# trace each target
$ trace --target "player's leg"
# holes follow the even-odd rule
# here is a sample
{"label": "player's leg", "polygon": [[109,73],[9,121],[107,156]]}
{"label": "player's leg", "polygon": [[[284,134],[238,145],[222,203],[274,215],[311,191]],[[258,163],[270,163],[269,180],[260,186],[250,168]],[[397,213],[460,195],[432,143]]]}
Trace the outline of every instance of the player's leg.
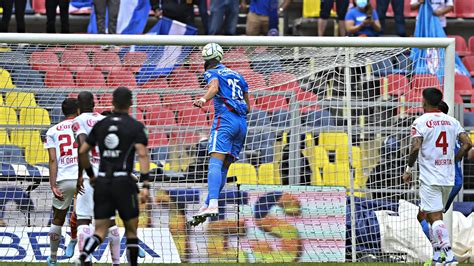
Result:
{"label": "player's leg", "polygon": [[50,247],[50,255],[47,259],[47,265],[57,265],[57,253],[62,234],[62,227],[64,224],[67,213],[73,199],[75,191],[75,180],[64,180],[57,183],[58,188],[63,195],[63,201],[53,197],[53,218],[50,229],[49,233]]}
{"label": "player's leg", "polygon": [[110,251],[112,259],[112,264],[115,265],[119,265],[120,263],[120,236],[118,227],[116,224],[115,220],[115,216],[111,217],[110,222],[111,225],[108,230],[108,234],[107,236],[109,240]]}
{"label": "player's leg", "polygon": [[73,257],[74,256],[74,252],[77,242],[77,217],[75,211],[75,203],[74,206],[72,213],[71,211],[69,222],[71,231],[71,240],[68,245],[66,249],[65,256],[69,258]]}
{"label": "player's leg", "polygon": [[417,217],[418,221],[419,221],[423,231],[426,237],[431,241],[430,238],[430,226],[427,220],[426,219],[426,215],[420,208]]}
{"label": "player's leg", "polygon": [[76,205],[76,209],[78,232],[78,246],[80,254],[84,251],[85,240],[93,235],[94,229],[92,226],[92,221],[94,213],[94,190],[90,184],[89,178],[85,178],[83,182],[84,189],[84,193],[77,195]]}
{"label": "player's leg", "polygon": [[117,203],[117,207],[120,217],[124,223],[125,229],[126,242],[127,250],[127,257],[129,265],[133,266],[137,265],[138,254],[139,250],[137,233],[139,212],[138,189],[136,183],[131,179],[122,178],[124,179],[120,180],[121,185],[119,188],[117,185],[117,191],[115,192]]}
{"label": "player's leg", "polygon": [[110,226],[110,219],[108,218],[102,218],[100,219],[96,219],[95,222],[95,227],[94,234],[86,239],[85,242],[84,246],[79,258],[82,263],[82,265],[91,265],[90,263],[86,262],[86,261],[94,251],[103,241],[107,235],[108,231],[108,229]]}

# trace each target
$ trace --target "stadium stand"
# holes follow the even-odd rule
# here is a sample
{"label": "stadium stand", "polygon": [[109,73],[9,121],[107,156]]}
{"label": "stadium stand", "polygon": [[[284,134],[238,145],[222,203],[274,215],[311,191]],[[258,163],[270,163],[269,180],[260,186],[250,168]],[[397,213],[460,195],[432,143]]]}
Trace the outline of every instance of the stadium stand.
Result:
{"label": "stadium stand", "polygon": [[32,107],[33,107],[37,106],[34,93],[16,92],[7,92],[5,96],[5,105],[9,106],[13,108]]}
{"label": "stadium stand", "polygon": [[120,69],[122,64],[118,54],[112,51],[95,51],[92,55],[92,66],[96,69],[102,72],[110,72],[114,70],[118,70]]}
{"label": "stadium stand", "polygon": [[106,87],[106,84],[104,76],[101,71],[95,70],[94,69],[89,67],[83,71],[78,72],[76,75],[76,83],[77,87],[84,88],[93,89],[102,88]]}
{"label": "stadium stand", "polygon": [[60,62],[62,67],[72,72],[78,72],[80,73],[90,68],[91,66],[90,61],[88,56],[85,51],[71,50],[65,50],[62,54],[60,58]]}
{"label": "stadium stand", "polygon": [[390,74],[385,77],[381,78],[381,83],[382,81],[380,94],[383,95],[387,94],[391,96],[395,96],[398,97],[399,95],[407,93],[410,89],[409,82],[405,75],[397,74]]}
{"label": "stadium stand", "polygon": [[230,166],[228,173],[228,176],[233,176],[237,177],[237,183],[240,184],[254,184],[254,185],[258,184],[257,179],[257,172],[254,166],[250,164],[244,163],[235,163]]}
{"label": "stadium stand", "polygon": [[124,55],[122,64],[124,69],[135,73],[138,72],[143,64],[147,59],[147,54],[144,52],[129,52]]}
{"label": "stadium stand", "polygon": [[49,51],[36,51],[38,52],[33,52],[30,57],[30,64],[33,70],[43,71],[45,72],[50,71],[54,71],[58,70],[60,66],[59,59],[56,53]]}
{"label": "stadium stand", "polygon": [[148,108],[147,108],[145,112],[145,124],[150,126],[157,125],[169,125],[171,126],[176,125],[176,121],[174,113],[172,111],[165,108],[161,106],[152,106]]}
{"label": "stadium stand", "polygon": [[135,77],[132,71],[122,70],[113,69],[108,75],[107,80],[107,86],[110,88],[116,88],[122,86],[123,86],[127,87],[131,89],[137,88],[137,85]]}
{"label": "stadium stand", "polygon": [[76,87],[73,76],[71,72],[67,70],[61,70],[57,69],[55,70],[50,70],[46,71],[44,79],[44,83],[46,87],[53,88],[72,88]]}
{"label": "stadium stand", "polygon": [[455,40],[455,48],[458,55],[462,57],[464,56],[471,55],[471,53],[469,50],[465,40],[462,36],[456,35],[448,35],[449,38],[454,38]]}

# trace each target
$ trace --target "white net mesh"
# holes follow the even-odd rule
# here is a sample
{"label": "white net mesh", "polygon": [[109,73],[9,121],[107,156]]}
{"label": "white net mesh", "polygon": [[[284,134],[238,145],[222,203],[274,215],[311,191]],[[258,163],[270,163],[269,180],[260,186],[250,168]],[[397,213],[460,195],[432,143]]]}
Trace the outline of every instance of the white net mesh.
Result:
{"label": "white net mesh", "polygon": [[[146,254],[145,262],[180,261],[187,262],[293,262],[343,261],[350,258],[355,247],[357,259],[369,257],[379,261],[422,261],[430,255],[430,248],[416,219],[416,208],[398,201],[402,199],[414,203],[417,199],[417,188],[403,185],[401,181],[409,139],[409,126],[420,110],[421,89],[434,86],[442,89],[439,76],[415,74],[409,48],[350,48],[224,47],[224,65],[242,74],[249,85],[252,110],[248,117],[248,133],[239,161],[231,166],[227,178],[236,177],[237,183],[229,182],[221,194],[219,217],[194,228],[186,226],[186,220],[196,213],[207,194],[207,140],[214,117],[212,102],[199,109],[192,106],[192,100],[204,95],[203,66],[199,47],[170,46],[164,47],[151,46],[113,47],[105,52],[99,45],[10,45],[0,53],[0,87],[3,93],[0,115],[0,159],[2,166],[0,190],[0,235],[0,260],[38,261],[49,255],[47,233],[51,218],[51,194],[48,182],[47,153],[43,147],[44,133],[50,126],[62,121],[61,102],[67,97],[74,97],[82,90],[94,92],[97,112],[110,111],[112,90],[119,86],[127,86],[134,91],[133,116],[148,126],[153,178],[152,197],[141,209],[140,228],[148,228],[139,232]],[[97,260],[110,262],[108,252],[94,254]],[[350,195],[351,182],[354,190],[352,202]]]}

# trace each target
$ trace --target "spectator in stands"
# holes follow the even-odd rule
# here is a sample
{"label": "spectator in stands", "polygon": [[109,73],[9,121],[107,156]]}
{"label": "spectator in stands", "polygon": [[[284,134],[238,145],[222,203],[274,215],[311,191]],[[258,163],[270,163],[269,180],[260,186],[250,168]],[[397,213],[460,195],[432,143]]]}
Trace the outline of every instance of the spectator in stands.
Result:
{"label": "spectator in stands", "polygon": [[[95,11],[97,28],[99,34],[105,34],[107,29],[109,34],[117,34],[117,25],[118,15],[120,7],[120,0],[93,0],[94,10]],[[107,27],[105,22],[106,16],[106,12],[108,16],[108,20]]]}
{"label": "spectator in stands", "polygon": [[368,0],[355,0],[354,2],[355,6],[348,11],[345,18],[346,29],[349,34],[355,36],[366,36],[371,37],[378,36],[381,31],[381,27],[376,10],[374,10]]}
{"label": "spectator in stands", "polygon": [[47,18],[46,33],[56,33],[56,29],[55,25],[56,19],[56,10],[59,5],[61,24],[61,33],[69,33],[69,0],[46,0],[46,14]]}
{"label": "spectator in stands", "polygon": [[390,3],[391,3],[394,14],[396,34],[401,37],[406,37],[405,21],[404,14],[404,1],[396,0],[377,0],[377,11],[382,29],[382,33],[385,29],[385,25],[386,13],[388,9]]}
{"label": "spectator in stands", "polygon": [[222,32],[225,35],[235,35],[237,26],[239,10],[239,0],[211,0],[211,9],[209,31],[209,35],[216,35]]}
{"label": "spectator in stands", "polygon": [[272,12],[277,12],[281,13],[285,11],[291,0],[284,0],[282,4],[278,8],[278,0],[251,0],[249,10],[247,17],[246,34],[252,36],[263,35],[267,35],[270,29],[269,27],[270,19]]}
{"label": "spectator in stands", "polygon": [[209,30],[210,24],[209,20],[208,7],[207,0],[194,0],[196,5],[198,5],[199,13],[204,29],[204,34],[207,35],[209,34]]}
{"label": "spectator in stands", "polygon": [[27,0],[1,0],[1,6],[3,9],[2,20],[0,26],[0,32],[8,32],[9,24],[11,17],[13,9],[13,4],[15,7],[15,17],[17,28],[18,33],[26,33],[25,24],[25,14],[26,4]]}
{"label": "spectator in stands", "polygon": [[195,25],[194,20],[194,9],[192,0],[150,0],[151,5],[156,17],[161,18],[161,15],[171,19],[176,20],[189,25],[193,26]]}
{"label": "spectator in stands", "polygon": [[[454,4],[453,0],[431,0],[430,2],[432,6],[434,15],[439,17],[441,25],[445,29],[447,24],[446,15],[447,13],[451,12],[454,8]],[[410,2],[410,6],[412,10],[417,10],[421,4],[425,3],[425,0],[411,0]]]}
{"label": "spectator in stands", "polygon": [[[334,3],[334,0],[322,0],[321,3],[320,19],[318,21],[318,36],[324,36],[325,30],[327,26],[327,21],[330,15],[330,13]],[[346,26],[344,21],[348,8],[349,4],[349,0],[336,0],[336,5],[337,19],[339,26],[339,30],[340,36],[346,36]]]}

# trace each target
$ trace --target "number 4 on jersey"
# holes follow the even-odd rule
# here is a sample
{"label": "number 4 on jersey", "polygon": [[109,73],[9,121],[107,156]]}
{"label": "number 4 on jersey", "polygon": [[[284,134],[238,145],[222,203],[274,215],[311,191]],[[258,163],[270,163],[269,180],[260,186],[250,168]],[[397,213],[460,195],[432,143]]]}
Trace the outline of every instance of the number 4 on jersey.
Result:
{"label": "number 4 on jersey", "polygon": [[441,131],[437,139],[435,144],[437,148],[442,148],[443,150],[443,155],[446,155],[447,153],[448,148],[448,144],[446,135],[446,131]]}

